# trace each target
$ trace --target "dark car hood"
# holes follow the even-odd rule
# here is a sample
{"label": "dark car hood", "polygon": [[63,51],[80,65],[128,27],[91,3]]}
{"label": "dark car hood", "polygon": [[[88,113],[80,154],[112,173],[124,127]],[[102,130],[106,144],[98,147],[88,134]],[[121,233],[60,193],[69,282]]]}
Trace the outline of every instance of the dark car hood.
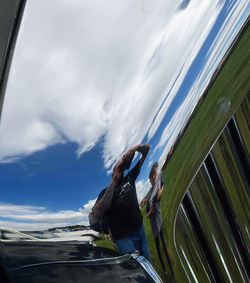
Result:
{"label": "dark car hood", "polygon": [[[111,278],[113,283],[128,282],[136,282],[145,283],[154,282],[152,278],[152,267],[150,272],[145,269],[133,256],[127,255],[121,256],[115,251],[105,248],[95,247],[88,243],[66,242],[30,242],[18,242],[6,243],[4,246],[4,261],[7,277],[11,282],[19,283],[32,283],[47,282],[47,283],[90,282],[94,283],[101,282],[110,282]],[[158,278],[157,282],[161,282],[158,276],[155,273],[154,276]]]}
{"label": "dark car hood", "polygon": [[10,242],[5,244],[4,245],[4,260],[6,268],[9,269],[17,268],[28,265],[42,263],[62,261],[90,260],[99,258],[107,258],[117,256],[120,254],[112,250],[99,247],[95,247],[88,243],[66,242]]}

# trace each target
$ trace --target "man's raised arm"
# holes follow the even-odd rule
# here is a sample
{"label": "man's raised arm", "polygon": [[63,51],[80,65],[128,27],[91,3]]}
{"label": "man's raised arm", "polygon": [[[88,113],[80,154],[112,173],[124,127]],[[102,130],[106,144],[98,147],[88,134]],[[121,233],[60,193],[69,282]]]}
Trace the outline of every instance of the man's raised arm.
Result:
{"label": "man's raised arm", "polygon": [[115,188],[121,179],[125,170],[129,168],[131,164],[134,157],[136,151],[140,153],[141,153],[142,157],[141,158],[137,164],[131,171],[131,176],[133,173],[135,180],[138,175],[141,167],[149,151],[150,147],[148,144],[140,144],[129,150],[123,155],[122,159],[117,162],[113,169],[112,178],[112,183],[108,186],[106,190],[97,200],[90,214],[91,219],[92,218],[93,222],[97,222],[101,217],[103,217],[110,206],[112,201],[113,195]]}
{"label": "man's raised arm", "polygon": [[147,144],[140,144],[129,150],[134,154],[135,152],[139,152],[142,155],[140,159],[134,167],[129,173],[130,177],[131,177],[135,180],[138,176],[140,172],[140,170],[146,158],[150,148],[151,147]]}
{"label": "man's raised arm", "polygon": [[142,154],[142,156],[140,160],[140,165],[141,167],[144,162],[146,158],[150,148],[150,145],[148,144],[141,144],[137,145],[134,149],[136,151]]}

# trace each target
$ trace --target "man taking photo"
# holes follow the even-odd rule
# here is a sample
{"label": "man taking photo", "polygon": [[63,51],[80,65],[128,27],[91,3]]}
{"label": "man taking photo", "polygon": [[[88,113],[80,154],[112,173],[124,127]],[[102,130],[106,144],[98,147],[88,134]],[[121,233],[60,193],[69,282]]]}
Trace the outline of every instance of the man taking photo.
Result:
{"label": "man taking photo", "polygon": [[[112,176],[112,182],[108,187],[101,191],[89,217],[91,223],[97,223],[105,216],[108,221],[110,231],[120,253],[123,254],[131,253],[137,250],[147,259],[150,260],[150,257],[143,225],[142,217],[137,198],[135,182],[140,172],[142,166],[149,151],[150,146],[146,144],[139,144],[125,153],[122,158],[114,165]],[[141,157],[134,167],[130,171],[129,169],[133,160],[134,156],[136,152],[140,153]],[[127,170],[129,170],[125,176],[124,173]]]}

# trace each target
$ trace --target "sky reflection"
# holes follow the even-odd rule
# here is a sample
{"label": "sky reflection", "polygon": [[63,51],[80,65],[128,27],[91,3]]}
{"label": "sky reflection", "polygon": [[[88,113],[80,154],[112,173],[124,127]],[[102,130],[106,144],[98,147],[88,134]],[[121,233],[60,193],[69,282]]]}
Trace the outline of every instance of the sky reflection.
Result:
{"label": "sky reflection", "polygon": [[249,8],[247,1],[229,2],[217,0],[197,1],[154,1],[149,0],[127,1],[73,1],[48,1],[28,2],[21,27],[9,76],[0,127],[0,185],[5,190],[0,203],[0,225],[10,226],[25,229],[82,223],[87,223],[87,213],[99,191],[110,181],[110,172],[114,163],[127,148],[146,141],[152,145],[152,150],[138,180],[137,188],[139,200],[149,187],[147,179],[150,164],[159,159],[163,162],[167,153],[188,119],[213,73],[243,22],[243,15]]}

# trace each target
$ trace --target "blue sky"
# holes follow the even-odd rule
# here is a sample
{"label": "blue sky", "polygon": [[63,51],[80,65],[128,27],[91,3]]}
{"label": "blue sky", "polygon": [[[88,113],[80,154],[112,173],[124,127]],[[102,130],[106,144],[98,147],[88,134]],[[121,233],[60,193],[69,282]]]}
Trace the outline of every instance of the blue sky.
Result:
{"label": "blue sky", "polygon": [[[123,5],[111,7],[116,12],[113,17],[107,19],[104,12],[99,18],[92,17],[101,7],[88,1],[71,5],[66,1],[61,1],[61,11],[56,18],[52,11],[44,24],[43,13],[46,5],[51,5],[51,12],[55,3],[28,3],[9,76],[0,129],[0,185],[1,189],[0,210],[0,224],[21,229],[34,229],[87,222],[87,214],[97,195],[111,180],[110,173],[113,165],[128,148],[143,142],[150,143],[151,150],[139,177],[137,187],[139,199],[149,187],[147,177],[152,162],[159,160],[161,164],[183,126],[188,119],[218,64],[249,12],[247,1],[208,1],[204,3],[195,0],[189,1],[170,1],[166,4],[159,0],[152,10],[151,6],[141,10],[140,6],[123,1]],[[64,33],[53,33],[53,24],[65,26],[66,38]],[[81,11],[86,13],[86,9],[90,11],[83,22]],[[237,23],[233,30],[230,25],[233,21]],[[86,30],[86,23],[90,26],[90,30]],[[74,15],[74,21],[67,14]],[[131,21],[126,21],[129,14]],[[79,31],[83,35],[79,39]],[[36,54],[41,54],[38,59]]]}
{"label": "blue sky", "polygon": [[[67,209],[74,207],[81,207],[85,201],[94,197],[103,185],[109,179],[106,172],[101,159],[100,150],[98,146],[80,158],[77,158],[75,153],[77,148],[76,144],[71,143],[67,144],[51,146],[44,151],[39,152],[13,163],[5,164],[0,164],[0,178],[1,186],[6,189],[2,199],[3,202],[10,202],[22,204],[32,203],[34,205],[38,205],[47,206],[56,210]],[[67,202],[63,202],[66,198]]]}

